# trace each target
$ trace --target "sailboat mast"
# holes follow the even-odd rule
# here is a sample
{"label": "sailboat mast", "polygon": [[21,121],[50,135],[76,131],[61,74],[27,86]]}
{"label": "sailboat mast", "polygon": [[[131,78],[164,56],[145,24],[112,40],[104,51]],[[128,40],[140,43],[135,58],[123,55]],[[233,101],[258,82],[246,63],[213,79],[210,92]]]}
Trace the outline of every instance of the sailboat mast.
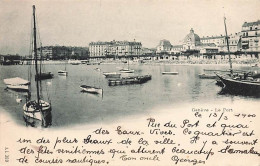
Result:
{"label": "sailboat mast", "polygon": [[227,31],[226,23],[226,19],[224,16],[224,23],[226,36],[227,46],[228,54],[229,58],[230,70],[231,74],[233,74],[232,65],[230,51],[229,47],[229,43]]}
{"label": "sailboat mast", "polygon": [[41,78],[42,70],[42,43],[40,43],[40,76]]}
{"label": "sailboat mast", "polygon": [[33,17],[34,25],[33,23],[34,28],[33,26],[34,36],[34,53],[35,63],[36,77],[37,77],[36,81],[37,97],[37,102],[40,106],[40,101],[39,103],[40,97],[39,90],[38,77],[39,77],[38,73],[37,58],[37,50],[36,35],[36,27],[35,12],[35,5],[33,5]]}

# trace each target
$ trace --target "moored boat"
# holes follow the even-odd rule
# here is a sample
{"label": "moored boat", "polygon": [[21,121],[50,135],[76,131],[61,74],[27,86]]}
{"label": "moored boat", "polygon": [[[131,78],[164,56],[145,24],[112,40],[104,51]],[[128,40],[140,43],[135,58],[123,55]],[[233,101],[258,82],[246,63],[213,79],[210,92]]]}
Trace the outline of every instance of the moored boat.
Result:
{"label": "moored boat", "polygon": [[34,100],[32,101],[30,101],[26,103],[23,107],[24,113],[24,115],[30,118],[37,119],[35,120],[40,120],[40,121],[46,117],[49,113],[51,111],[51,107],[50,103],[47,102],[42,100],[39,100],[40,104],[36,103],[38,102]]}
{"label": "moored boat", "polygon": [[10,89],[17,91],[29,91],[29,86],[30,82],[19,77],[14,77],[16,78],[12,78],[4,79],[4,82],[9,90]]}
{"label": "moored boat", "polygon": [[119,71],[122,73],[134,73],[134,70],[130,69],[120,69]]}
{"label": "moored boat", "polygon": [[216,74],[222,82],[224,85],[223,89],[224,88],[225,88],[230,92],[234,94],[254,95],[259,96],[260,94],[260,79],[253,79],[252,77],[247,78],[247,79],[239,77],[233,77],[226,75]]}
{"label": "moored boat", "polygon": [[58,73],[60,75],[67,76],[68,74],[68,72],[67,71],[59,70]]}
{"label": "moored boat", "polygon": [[218,77],[214,74],[210,74],[202,73],[204,74],[199,74],[199,78],[204,79],[217,79]]}
{"label": "moored boat", "polygon": [[70,60],[67,62],[73,65],[77,65],[81,64],[81,61],[77,60]]}
{"label": "moored boat", "polygon": [[25,92],[29,91],[29,86],[27,85],[7,85],[7,88],[15,91],[25,91]]}
{"label": "moored boat", "polygon": [[107,78],[120,78],[121,74],[120,73],[112,72],[103,72],[103,75]]}
{"label": "moored boat", "polygon": [[163,75],[178,75],[180,73],[176,72],[162,72]]}
{"label": "moored boat", "polygon": [[103,93],[103,89],[102,88],[98,88],[90,86],[85,85],[81,85],[80,87],[82,90],[82,92],[85,92],[95,94],[102,94]]}
{"label": "moored boat", "polygon": [[[47,127],[51,125],[51,113],[52,107],[51,109],[51,104],[46,101],[40,98],[43,98],[41,94],[41,86],[39,85],[39,81],[41,77],[37,77],[37,79],[35,79],[36,83],[36,99],[31,101],[29,97],[29,101],[26,102],[23,107],[24,117],[26,124],[29,120],[33,119],[33,122],[35,119],[41,121],[43,127]],[[33,49],[35,64],[35,68],[36,76],[40,76],[40,74],[38,71],[37,45],[36,38],[37,40],[36,29],[35,6],[33,5]]]}
{"label": "moored boat", "polygon": [[151,80],[152,76],[150,75],[144,75],[142,76],[135,76],[127,77],[123,77],[119,79],[109,79],[108,81],[108,85],[111,86],[121,85],[134,84],[141,84],[147,82],[149,80]]}
{"label": "moored boat", "polygon": [[226,22],[226,18],[224,18],[224,22],[226,35],[227,46],[229,58],[230,70],[230,74],[222,75],[218,73],[216,73],[217,77],[221,80],[224,85],[223,87],[223,91],[225,88],[229,93],[234,94],[258,96],[260,96],[260,79],[255,77],[250,76],[250,73],[252,72],[243,72],[243,75],[241,72],[239,73],[234,74],[234,72],[232,69],[232,64],[230,54],[229,46],[229,42],[227,33]]}
{"label": "moored boat", "polygon": [[65,69],[64,70],[60,70],[58,71],[58,75],[67,76],[68,75],[68,71],[66,71],[66,65],[67,63],[65,61]]}
{"label": "moored boat", "polygon": [[40,80],[49,79],[53,78],[54,75],[50,72],[42,72],[35,75],[35,80]]}

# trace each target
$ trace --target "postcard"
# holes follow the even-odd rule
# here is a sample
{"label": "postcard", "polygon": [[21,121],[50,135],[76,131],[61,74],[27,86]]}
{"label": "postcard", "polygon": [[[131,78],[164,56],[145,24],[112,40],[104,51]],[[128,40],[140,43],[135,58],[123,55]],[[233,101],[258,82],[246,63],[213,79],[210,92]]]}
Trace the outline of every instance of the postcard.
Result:
{"label": "postcard", "polygon": [[77,0],[13,1],[1,0],[0,6],[0,165],[7,166],[42,166],[49,165],[80,166],[120,166],[124,165],[135,166],[147,165],[154,166],[167,166],[178,165],[183,166],[196,165],[215,166],[260,165],[259,127],[260,123],[259,105],[260,99],[260,42],[260,0],[215,1],[173,0],[158,1],[154,0]]}

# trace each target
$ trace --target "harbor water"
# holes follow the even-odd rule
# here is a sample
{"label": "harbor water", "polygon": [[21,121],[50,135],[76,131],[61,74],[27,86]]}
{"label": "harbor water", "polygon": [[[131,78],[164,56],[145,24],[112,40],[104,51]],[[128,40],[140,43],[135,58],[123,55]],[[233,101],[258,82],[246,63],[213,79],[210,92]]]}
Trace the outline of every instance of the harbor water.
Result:
{"label": "harbor water", "polygon": [[[60,76],[57,74],[58,70],[64,70],[64,64],[55,65],[45,64],[43,69],[54,74],[54,79],[42,80],[40,84],[42,95],[45,101],[51,101],[52,109],[52,127],[55,128],[95,123],[110,123],[117,119],[123,119],[132,115],[148,115],[153,112],[166,108],[177,107],[184,104],[201,103],[219,103],[228,101],[232,102],[233,100],[244,102],[248,104],[260,101],[260,98],[227,94],[220,93],[222,88],[216,85],[215,79],[200,79],[198,74],[204,73],[204,69],[209,69],[224,70],[228,69],[228,65],[190,65],[140,64],[130,65],[130,68],[135,70],[135,73],[123,74],[120,76],[152,75],[152,79],[143,84],[124,85],[116,86],[109,86],[107,79],[103,76],[102,72],[119,72],[119,68],[127,68],[127,64],[112,64],[90,65],[80,64],[82,65],[67,65],[68,76]],[[0,66],[0,103],[1,111],[7,112],[18,125],[25,125],[23,117],[23,106],[26,101],[26,93],[22,92],[15,92],[11,90],[6,90],[3,81],[4,78],[20,77],[24,79],[28,79],[28,73],[29,65],[14,65],[10,66]],[[81,92],[80,85],[85,85],[94,86],[99,88],[103,88],[103,95],[90,94]],[[36,93],[36,88],[34,78],[31,81],[31,97],[35,99]],[[259,70],[259,68],[253,68],[249,66],[238,65],[233,68],[241,70]],[[171,72],[179,72],[179,75],[162,75],[161,72]],[[23,102],[17,103],[16,98],[21,98]],[[94,70],[98,68],[101,70]]]}

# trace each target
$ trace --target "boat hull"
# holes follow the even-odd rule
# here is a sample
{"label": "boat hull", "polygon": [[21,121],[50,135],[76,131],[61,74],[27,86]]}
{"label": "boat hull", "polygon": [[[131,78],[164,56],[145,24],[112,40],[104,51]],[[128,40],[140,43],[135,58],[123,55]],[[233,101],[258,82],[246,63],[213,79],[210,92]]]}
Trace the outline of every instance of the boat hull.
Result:
{"label": "boat hull", "polygon": [[36,75],[35,76],[35,80],[40,80],[49,79],[53,78],[53,74],[50,73],[52,72],[46,72],[48,73],[43,73]]}
{"label": "boat hull", "polygon": [[58,71],[58,75],[67,76],[68,74],[68,72],[66,71],[60,71],[62,70]]}
{"label": "boat hull", "polygon": [[178,72],[162,72],[163,75],[178,75]]}
{"label": "boat hull", "polygon": [[231,77],[219,75],[217,73],[217,75],[219,78],[223,83],[225,88],[230,92],[235,94],[252,95],[256,96],[260,96],[260,82],[256,82],[245,80],[236,80],[231,78]]}
{"label": "boat hull", "polygon": [[7,88],[12,90],[17,91],[28,92],[29,90],[29,86],[27,85],[7,85]]}
{"label": "boat hull", "polygon": [[199,78],[204,79],[216,79],[219,78],[215,75],[203,74],[199,74]]}
{"label": "boat hull", "polygon": [[120,72],[123,73],[134,73],[134,70],[126,69],[121,69]]}
{"label": "boat hull", "polygon": [[42,107],[41,111],[43,112],[41,113],[39,108],[36,107],[36,101],[30,101],[24,104],[23,109],[25,117],[27,117],[42,121],[42,119],[45,119],[51,111],[51,106],[48,102],[41,100],[40,101]]}
{"label": "boat hull", "polygon": [[142,76],[139,76],[125,77],[118,79],[112,79],[108,80],[108,85],[111,86],[123,85],[136,84],[142,84],[148,81],[149,80],[151,80],[152,76],[150,75],[146,75]]}
{"label": "boat hull", "polygon": [[81,85],[80,87],[82,90],[82,92],[85,92],[93,94],[102,94],[103,93],[103,89],[99,88],[91,87],[92,86]]}
{"label": "boat hull", "polygon": [[120,78],[121,74],[119,73],[103,73],[103,76],[104,74],[106,78]]}

